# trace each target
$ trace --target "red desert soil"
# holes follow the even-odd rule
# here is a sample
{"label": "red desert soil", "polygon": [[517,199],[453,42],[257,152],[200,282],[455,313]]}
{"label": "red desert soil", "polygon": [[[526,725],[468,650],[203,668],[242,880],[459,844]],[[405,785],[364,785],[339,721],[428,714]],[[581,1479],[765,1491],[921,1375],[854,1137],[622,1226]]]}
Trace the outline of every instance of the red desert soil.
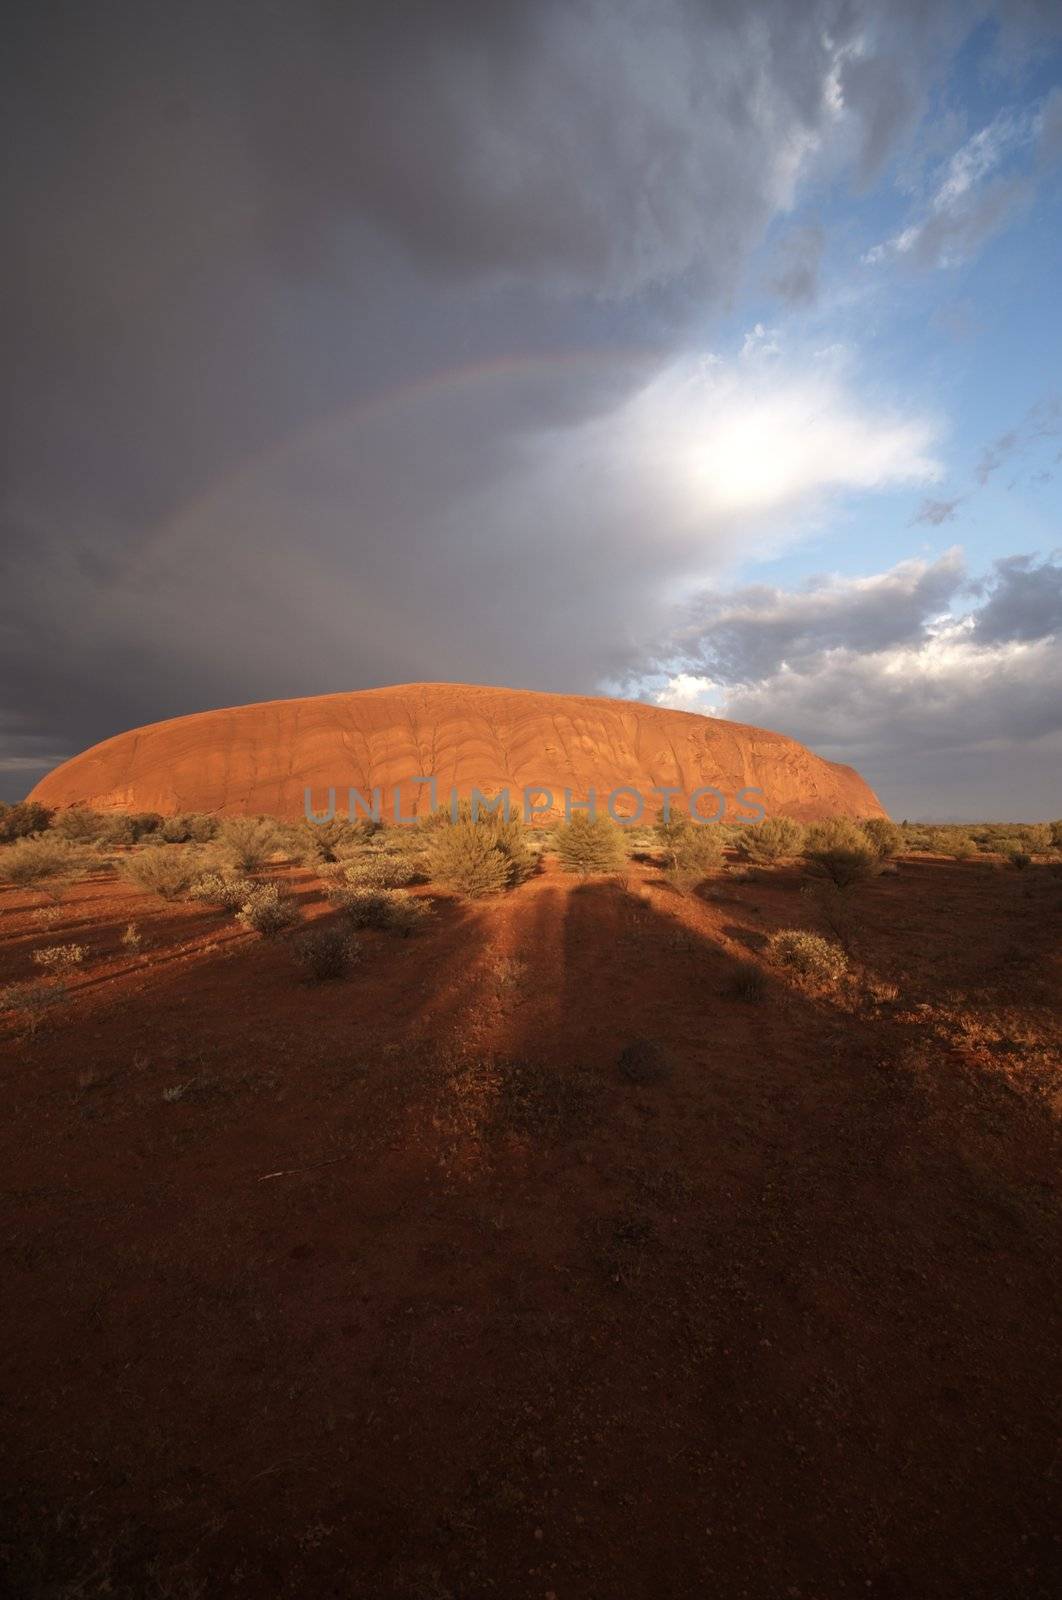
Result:
{"label": "red desert soil", "polygon": [[731,801],[728,820],[738,817],[737,795],[745,787],[762,789],[768,814],[784,813],[805,821],[837,815],[884,816],[876,796],[852,768],[821,759],[790,738],[754,727],[635,702],[474,686],[427,683],[280,701],[199,713],[129,731],[80,754],[45,777],[29,797],[54,807],[83,804],[99,809],[238,814],[256,812],[290,820],[303,816],[305,786],[312,786],[317,807],[325,807],[327,788],[336,787],[342,809],[350,785],[367,795],[376,784],[383,789],[384,816],[393,815],[392,788],[401,783],[404,814],[429,808],[428,790],[407,780],[434,774],[443,804],[452,785],[462,793],[511,787],[516,805],[524,785],[545,784],[561,806],[566,786],[581,800],[593,786],[601,798],[619,786],[633,786],[647,798],[653,786],[669,785],[687,796],[703,785],[715,786]]}
{"label": "red desert soil", "polygon": [[[1059,1594],[1057,1086],[1062,905],[1057,874],[920,859],[848,894],[844,928],[856,980],[833,993],[798,991],[769,970],[760,1000],[740,999],[733,979],[777,926],[823,927],[824,910],[795,870],[717,875],[698,895],[678,896],[645,861],[620,880],[567,880],[551,861],[508,898],[470,907],[436,896],[433,922],[409,940],[371,932],[348,980],[307,986],[285,950],[189,905],[166,907],[111,876],[74,886],[56,926],[42,931],[27,892],[0,892],[0,982],[26,978],[34,947],[76,939],[91,953],[50,1031],[3,1041],[3,1257],[0,1589],[20,1600],[349,1597],[353,1600],[1046,1600]],[[632,1084],[616,1070],[619,1050],[641,1036],[671,1052],[671,1076]],[[284,868],[309,918],[330,916],[312,873]],[[119,939],[132,919],[146,940],[136,956]]]}

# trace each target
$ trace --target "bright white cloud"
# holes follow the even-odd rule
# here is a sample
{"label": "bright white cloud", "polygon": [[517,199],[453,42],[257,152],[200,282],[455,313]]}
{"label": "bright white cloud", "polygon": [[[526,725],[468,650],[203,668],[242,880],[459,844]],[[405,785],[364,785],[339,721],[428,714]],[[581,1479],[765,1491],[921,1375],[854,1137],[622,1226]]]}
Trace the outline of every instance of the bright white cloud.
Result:
{"label": "bright white cloud", "polygon": [[[630,399],[618,413],[591,422],[569,439],[567,448],[582,461],[597,462],[601,476],[656,509],[650,528],[659,534],[662,517],[673,529],[728,543],[737,526],[745,535],[801,512],[834,491],[885,490],[900,485],[932,483],[941,473],[933,450],[940,427],[931,417],[898,413],[863,396],[837,356],[788,358],[773,339],[757,339],[751,360],[749,343],[738,361],[682,361],[666,369]],[[550,438],[551,459],[558,440]]]}
{"label": "bright white cloud", "polygon": [[655,703],[668,708],[696,712],[707,715],[725,715],[723,704],[725,697],[725,688],[706,677],[683,673],[677,673],[669,678],[663,687],[653,695]]}

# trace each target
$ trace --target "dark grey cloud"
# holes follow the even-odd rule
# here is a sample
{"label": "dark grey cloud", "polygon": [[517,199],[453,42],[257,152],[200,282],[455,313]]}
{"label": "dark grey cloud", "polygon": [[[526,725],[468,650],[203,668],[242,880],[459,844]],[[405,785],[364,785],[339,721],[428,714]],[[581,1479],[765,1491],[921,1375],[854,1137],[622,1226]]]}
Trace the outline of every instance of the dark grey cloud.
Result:
{"label": "dark grey cloud", "polygon": [[1062,637],[1062,558],[1062,551],[1041,561],[1030,555],[1011,556],[994,563],[994,574],[979,590],[985,598],[975,614],[973,636],[978,642],[989,643],[1038,640],[1057,635]]}
{"label": "dark grey cloud", "polygon": [[749,684],[839,650],[873,652],[924,640],[928,623],[945,609],[964,585],[965,571],[960,551],[950,551],[931,564],[913,559],[873,578],[856,580],[817,578],[796,591],[762,585],[745,587],[728,593],[703,594],[692,604],[684,624],[667,638],[661,650],[662,659],[686,672],[726,684]]}
{"label": "dark grey cloud", "polygon": [[[695,651],[682,639],[667,664],[656,665],[671,676],[677,703],[690,708],[692,683],[679,672],[703,676],[706,702],[736,720],[782,729],[830,757],[856,765],[889,806],[916,815],[1053,819],[1062,808],[1062,551],[1042,560],[1029,554],[998,561],[987,578],[965,585],[957,551],[930,566],[913,562],[864,580],[820,580],[802,590],[744,589],[708,609]],[[976,602],[963,614],[955,603],[965,596]]]}

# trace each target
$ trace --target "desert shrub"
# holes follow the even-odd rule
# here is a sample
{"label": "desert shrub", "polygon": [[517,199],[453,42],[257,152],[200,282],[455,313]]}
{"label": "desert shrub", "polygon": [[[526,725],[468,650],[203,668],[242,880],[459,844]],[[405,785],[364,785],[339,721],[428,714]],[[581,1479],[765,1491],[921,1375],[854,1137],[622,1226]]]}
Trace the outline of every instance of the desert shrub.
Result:
{"label": "desert shrub", "polygon": [[190,900],[218,907],[231,912],[238,912],[248,900],[256,886],[249,878],[217,870],[207,870],[199,874],[190,884],[187,893]]}
{"label": "desert shrub", "polygon": [[657,825],[655,832],[656,841],[663,847],[665,863],[665,876],[677,887],[684,888],[702,879],[722,862],[724,848],[722,835],[717,825],[693,823],[689,818],[677,818]]}
{"label": "desert shrub", "polygon": [[190,831],[185,816],[178,815],[173,817],[166,818],[158,831],[160,841],[167,844],[178,844],[190,842]]}
{"label": "desert shrub", "polygon": [[351,925],[357,928],[385,927],[390,890],[365,887],[348,887],[338,886],[328,891],[329,902],[346,916]]}
{"label": "desert shrub", "polygon": [[135,922],[129,922],[122,934],[120,940],[122,946],[134,954],[138,953],[141,947],[142,939],[138,926]]}
{"label": "desert shrub", "polygon": [[291,943],[292,957],[312,981],[323,981],[339,979],[346,976],[358,953],[357,941],[345,930],[340,928],[324,928],[309,930],[297,936]]}
{"label": "desert shrub", "polygon": [[67,1000],[68,992],[64,984],[41,979],[0,988],[0,1012],[9,1011],[20,1017],[23,1031],[30,1036],[35,1034],[51,1012]]}
{"label": "desert shrub", "polygon": [[690,832],[676,849],[672,863],[666,870],[667,879],[677,887],[685,888],[702,880],[723,862],[724,842],[719,830],[713,824],[699,825],[693,824]]}
{"label": "desert shrub", "polygon": [[774,963],[791,969],[801,975],[823,983],[836,983],[847,971],[847,957],[839,946],[815,933],[792,929],[778,931],[769,938],[767,946],[767,957]]}
{"label": "desert shrub", "polygon": [[[671,864],[675,851],[688,830],[692,825],[688,817],[673,815],[666,820],[661,819],[652,828],[652,843],[664,856],[665,865]],[[629,845],[633,845],[635,841],[634,836],[628,832],[626,838]]]}
{"label": "desert shrub", "polygon": [[298,907],[292,898],[282,892],[280,885],[274,882],[255,885],[237,914],[237,920],[263,937],[272,938],[280,936],[302,920]]}
{"label": "desert shrub", "polygon": [[220,825],[218,819],[210,815],[192,813],[173,816],[165,819],[158,831],[160,839],[167,843],[187,843],[206,844],[212,842],[217,835]]}
{"label": "desert shrub", "polygon": [[439,824],[432,829],[428,849],[428,870],[432,879],[470,898],[499,893],[511,888],[528,876],[534,864],[521,825],[515,820],[509,822],[487,815],[476,822],[467,819]]}
{"label": "desert shrub", "polygon": [[407,936],[423,926],[433,913],[428,903],[401,890],[379,889],[356,887],[339,887],[329,892],[329,902],[345,915],[353,927],[383,929]]}
{"label": "desert shrub", "polygon": [[872,847],[862,825],[846,817],[834,817],[810,824],[804,841],[805,853],[839,850],[858,850],[869,852]]}
{"label": "desert shrub", "polygon": [[0,844],[6,844],[44,831],[49,827],[53,814],[52,810],[36,802],[24,801],[12,804],[0,803]]}
{"label": "desert shrub", "polygon": [[424,928],[434,914],[434,909],[429,901],[401,891],[391,891],[389,895],[389,905],[387,925],[388,930],[404,937],[408,937]]}
{"label": "desert shrub", "polygon": [[1017,870],[1024,870],[1030,866],[1032,861],[1031,855],[1019,845],[1011,845],[1005,850],[1004,855],[1008,863]]}
{"label": "desert shrub", "polygon": [[119,861],[119,872],[140,888],[166,899],[178,898],[187,891],[200,872],[202,864],[198,856],[164,845],[154,845],[145,848]]}
{"label": "desert shrub", "polygon": [[277,825],[268,818],[239,816],[222,819],[214,843],[216,857],[232,869],[244,873],[258,870],[282,847],[283,841]]}
{"label": "desert shrub", "polygon": [[801,824],[786,816],[779,816],[746,826],[740,834],[738,845],[745,858],[759,864],[770,863],[785,857],[799,855],[804,844],[805,830]]}
{"label": "desert shrub", "polygon": [[861,826],[879,859],[888,859],[902,852],[906,846],[905,831],[888,817],[866,819]]}
{"label": "desert shrub", "polygon": [[662,1081],[671,1076],[674,1069],[674,1062],[669,1052],[653,1040],[639,1039],[630,1043],[622,1049],[617,1059],[617,1069],[621,1077],[634,1084],[643,1085]]}
{"label": "desert shrub", "polygon": [[131,818],[122,814],[116,814],[106,820],[97,842],[106,848],[135,845],[137,841],[136,830]]}
{"label": "desert shrub", "polygon": [[87,953],[87,947],[76,943],[70,943],[43,948],[33,952],[32,959],[34,963],[49,972],[62,973],[68,972],[83,962]]}
{"label": "desert shrub", "polygon": [[360,817],[350,820],[337,818],[325,823],[316,823],[303,819],[290,827],[290,834],[293,852],[307,866],[334,863],[361,852],[382,830],[382,824],[366,817]]}
{"label": "desert shrub", "polygon": [[22,889],[41,889],[57,899],[85,861],[83,851],[70,841],[50,834],[19,837],[0,853],[0,880]]}
{"label": "desert shrub", "polygon": [[976,846],[973,840],[965,830],[949,826],[938,826],[924,830],[922,847],[931,854],[963,859],[976,853]]}
{"label": "desert shrub", "polygon": [[109,818],[86,807],[74,806],[59,812],[54,816],[51,827],[54,833],[60,837],[76,843],[91,843],[101,838],[106,831]]}
{"label": "desert shrub", "polygon": [[1048,826],[1050,830],[1052,847],[1057,849],[1062,848],[1062,819],[1051,822]]}
{"label": "desert shrub", "polygon": [[157,833],[165,820],[161,813],[151,811],[131,814],[130,819],[137,841]]}
{"label": "desert shrub", "polygon": [[627,858],[627,841],[621,829],[607,816],[592,817],[586,812],[575,812],[568,821],[557,828],[555,837],[557,854],[564,870],[584,875],[615,872],[621,869]]}
{"label": "desert shrub", "polygon": [[290,835],[293,852],[304,865],[311,866],[334,862],[341,858],[339,854],[345,844],[362,842],[352,834],[351,825],[342,819],[334,819],[328,822],[316,823],[304,818],[290,829]]}
{"label": "desert shrub", "polygon": [[348,858],[340,862],[342,880],[350,887],[379,891],[406,887],[415,880],[418,875],[415,864],[406,859],[381,853],[371,853]]}
{"label": "desert shrub", "polygon": [[880,863],[877,857],[868,850],[825,850],[812,853],[809,858],[815,871],[826,877],[838,888],[843,889],[875,876],[880,870]]}
{"label": "desert shrub", "polygon": [[116,813],[104,818],[101,830],[97,837],[99,842],[106,846],[133,846],[145,839],[150,838],[158,842],[164,820],[160,814],[154,812],[133,814]]}
{"label": "desert shrub", "polygon": [[433,880],[469,898],[478,898],[503,892],[511,886],[510,864],[504,853],[479,826],[471,823],[460,823],[439,832],[430,851],[430,871]]}
{"label": "desert shrub", "polygon": [[871,877],[880,869],[880,862],[876,849],[860,826],[846,818],[834,818],[813,825],[808,831],[804,854],[816,872],[842,888]]}
{"label": "desert shrub", "polygon": [[1052,824],[1027,824],[1020,829],[1020,837],[1027,851],[1031,854],[1043,853],[1051,848],[1053,841]]}
{"label": "desert shrub", "polygon": [[67,912],[58,905],[36,908],[32,913],[32,919],[38,926],[50,928],[63,919]]}
{"label": "desert shrub", "polygon": [[761,1001],[767,993],[767,980],[761,968],[754,961],[743,961],[736,966],[728,990],[733,997],[748,1003],[755,1003]]}

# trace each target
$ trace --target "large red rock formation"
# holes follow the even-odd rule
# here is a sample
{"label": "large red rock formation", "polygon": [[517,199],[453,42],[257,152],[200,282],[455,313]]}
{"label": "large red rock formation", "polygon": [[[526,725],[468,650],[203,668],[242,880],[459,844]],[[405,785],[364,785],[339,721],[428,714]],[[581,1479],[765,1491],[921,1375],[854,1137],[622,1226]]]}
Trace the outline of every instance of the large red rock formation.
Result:
{"label": "large red rock formation", "polygon": [[[292,820],[303,814],[305,788],[311,786],[317,808],[324,809],[328,787],[334,787],[342,815],[349,785],[367,794],[377,785],[383,790],[384,816],[392,815],[394,786],[401,783],[404,812],[428,808],[428,790],[408,784],[416,776],[435,775],[441,804],[454,786],[463,795],[509,788],[516,806],[526,785],[546,785],[562,807],[565,788],[579,801],[595,788],[599,799],[623,785],[644,793],[648,816],[659,806],[652,789],[665,785],[687,795],[708,784],[728,796],[727,819],[740,816],[739,790],[761,789],[766,812],[810,820],[840,815],[864,817],[885,815],[874,793],[853,768],[822,759],[785,735],[725,720],[629,701],[455,684],[424,683],[262,703],[205,712],[145,726],[113,737],[64,763],[36,785],[31,797],[53,808],[81,804],[101,810],[267,814]],[[706,796],[701,809],[711,815],[714,802]]]}

